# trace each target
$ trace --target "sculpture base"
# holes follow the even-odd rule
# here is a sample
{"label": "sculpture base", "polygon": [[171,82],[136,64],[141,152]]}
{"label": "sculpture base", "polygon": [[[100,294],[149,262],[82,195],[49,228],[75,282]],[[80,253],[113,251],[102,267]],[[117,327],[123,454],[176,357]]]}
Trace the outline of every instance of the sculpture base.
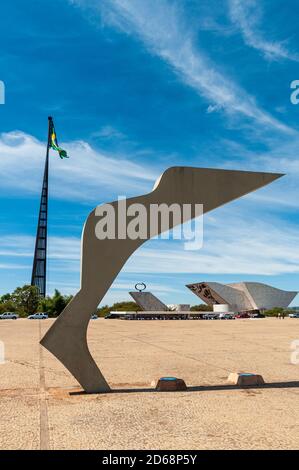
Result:
{"label": "sculpture base", "polygon": [[164,378],[160,378],[156,386],[156,390],[159,391],[186,391],[187,387],[183,379],[179,379],[174,377],[162,377]]}
{"label": "sculpture base", "polygon": [[241,387],[244,386],[251,386],[262,385],[265,383],[262,376],[260,375],[248,373],[231,373],[228,378],[228,382],[234,385],[237,385]]}

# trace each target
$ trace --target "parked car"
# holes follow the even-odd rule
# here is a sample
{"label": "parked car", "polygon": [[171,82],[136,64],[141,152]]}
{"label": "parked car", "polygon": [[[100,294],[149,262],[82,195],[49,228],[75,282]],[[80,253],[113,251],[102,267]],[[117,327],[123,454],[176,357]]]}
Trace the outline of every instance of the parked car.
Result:
{"label": "parked car", "polygon": [[203,319],[208,320],[215,320],[219,319],[219,316],[214,314],[204,314],[203,317]]}
{"label": "parked car", "polygon": [[17,320],[19,317],[19,315],[14,312],[4,312],[4,313],[0,315],[0,319],[3,320],[8,319]]}
{"label": "parked car", "polygon": [[39,312],[41,313],[36,313],[28,316],[28,319],[32,320],[36,319],[40,320],[44,319],[48,319],[48,314],[43,312]]}
{"label": "parked car", "polygon": [[222,313],[219,315],[219,319],[222,320],[233,320],[235,319],[234,315],[227,313]]}
{"label": "parked car", "polygon": [[236,315],[236,318],[239,319],[243,319],[250,318],[250,315],[247,313],[240,313]]}
{"label": "parked car", "polygon": [[290,315],[289,313],[289,318],[299,318],[299,313],[291,313]]}
{"label": "parked car", "polygon": [[92,320],[97,320],[98,318],[99,317],[95,314],[94,313],[91,317]]}
{"label": "parked car", "polygon": [[265,318],[265,315],[260,313],[253,313],[255,314],[251,314],[250,317],[254,319],[259,318]]}

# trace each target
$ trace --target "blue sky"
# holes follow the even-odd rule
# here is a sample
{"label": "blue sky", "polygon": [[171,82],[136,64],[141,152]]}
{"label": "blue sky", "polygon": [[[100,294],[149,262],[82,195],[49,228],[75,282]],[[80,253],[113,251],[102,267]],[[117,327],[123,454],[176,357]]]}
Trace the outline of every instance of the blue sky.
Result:
{"label": "blue sky", "polygon": [[51,4],[39,1],[5,0],[1,2],[0,33],[0,78],[6,85],[6,103],[0,106],[0,193],[1,201],[0,248],[0,294],[30,281],[33,251],[47,131],[47,115],[53,115],[59,139],[70,155],[71,159],[61,161],[55,153],[51,153],[48,288],[50,294],[56,287],[65,293],[75,293],[79,287],[80,237],[83,221],[96,204],[116,199],[118,195],[132,196],[151,190],[155,180],[164,169],[173,165],[186,165],[286,173],[285,177],[269,186],[213,212],[204,217],[204,247],[196,253],[184,251],[182,241],[151,240],[132,257],[116,280],[103,303],[126,299],[135,282],[142,281],[166,303],[197,303],[197,298],[183,286],[188,283],[204,280],[231,282],[242,280],[255,280],[296,291],[299,285],[298,225],[299,127],[299,107],[290,103],[290,83],[299,78],[299,34],[298,27],[299,4],[294,0],[202,0],[52,0]]}

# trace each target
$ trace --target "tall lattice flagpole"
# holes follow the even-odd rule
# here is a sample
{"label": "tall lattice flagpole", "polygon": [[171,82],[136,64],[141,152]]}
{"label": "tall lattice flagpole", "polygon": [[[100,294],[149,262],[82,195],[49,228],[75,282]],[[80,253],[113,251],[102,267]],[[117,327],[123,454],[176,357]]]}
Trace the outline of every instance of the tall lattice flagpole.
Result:
{"label": "tall lattice flagpole", "polygon": [[39,214],[36,238],[32,273],[31,284],[38,287],[42,297],[46,297],[46,285],[47,263],[47,230],[48,208],[48,184],[49,162],[50,134],[53,124],[52,118],[48,117],[48,135],[47,148],[44,172],[42,190],[41,194]]}

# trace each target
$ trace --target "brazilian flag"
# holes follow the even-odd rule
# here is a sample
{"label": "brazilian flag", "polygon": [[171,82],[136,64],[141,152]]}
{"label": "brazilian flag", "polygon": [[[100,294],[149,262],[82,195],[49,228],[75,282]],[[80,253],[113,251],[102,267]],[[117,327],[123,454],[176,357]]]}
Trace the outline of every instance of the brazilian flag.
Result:
{"label": "brazilian flag", "polygon": [[65,158],[69,158],[66,151],[59,146],[57,139],[54,123],[52,118],[49,118],[50,131],[49,134],[49,147],[58,152],[61,159]]}

